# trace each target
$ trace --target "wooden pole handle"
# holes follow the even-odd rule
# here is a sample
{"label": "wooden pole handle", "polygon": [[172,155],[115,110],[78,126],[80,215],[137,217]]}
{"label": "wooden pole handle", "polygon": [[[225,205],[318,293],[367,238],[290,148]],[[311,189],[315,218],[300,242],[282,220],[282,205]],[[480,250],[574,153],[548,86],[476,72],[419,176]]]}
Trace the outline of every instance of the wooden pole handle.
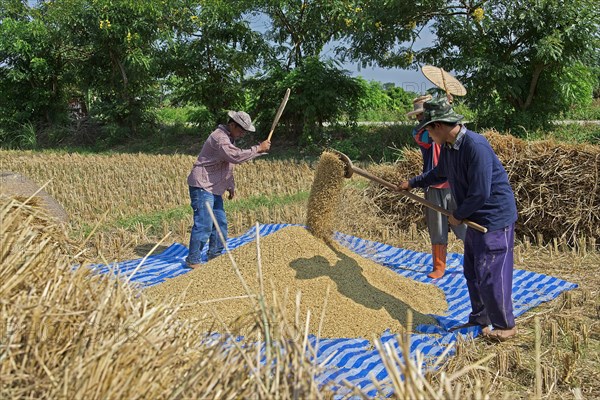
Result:
{"label": "wooden pole handle", "polygon": [[286,92],[282,101],[278,109],[268,136],[267,141],[270,141],[273,133],[278,122],[284,110],[289,98],[291,92],[291,88],[287,88]]}
{"label": "wooden pole handle", "polygon": [[[450,211],[431,202],[407,190],[401,190],[399,193],[415,201],[448,217],[452,215]],[[392,190],[397,191],[399,186],[393,184],[374,175],[360,168],[353,166],[351,166],[354,172],[364,177],[380,184]],[[480,225],[465,218],[463,222],[468,226],[483,233],[487,233],[487,228]]]}

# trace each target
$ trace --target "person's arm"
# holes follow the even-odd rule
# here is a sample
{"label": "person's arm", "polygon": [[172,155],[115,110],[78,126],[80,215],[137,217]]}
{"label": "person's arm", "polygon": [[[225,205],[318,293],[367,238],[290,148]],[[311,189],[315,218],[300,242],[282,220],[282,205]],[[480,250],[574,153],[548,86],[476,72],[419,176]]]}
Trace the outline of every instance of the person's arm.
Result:
{"label": "person's arm", "polygon": [[233,164],[240,164],[244,162],[255,158],[265,153],[270,148],[270,142],[266,141],[258,145],[253,146],[249,149],[241,149],[232,144],[228,138],[220,138],[217,144],[219,147],[219,154],[223,160]]}
{"label": "person's arm", "polygon": [[415,141],[422,151],[431,148],[433,142],[430,137],[428,131],[425,129],[421,129],[420,131],[416,131],[414,128],[412,134]]}
{"label": "person's arm", "polygon": [[491,150],[482,145],[476,145],[472,147],[469,156],[469,164],[466,173],[468,181],[468,189],[467,194],[464,200],[452,214],[458,220],[463,220],[470,217],[471,215],[482,207],[490,196],[491,192],[493,161],[493,154],[490,154]]}
{"label": "person's arm", "polygon": [[445,157],[445,152],[446,151],[442,150],[438,164],[433,168],[427,172],[413,178],[409,180],[409,184],[411,188],[419,187],[424,188],[447,181],[447,175],[445,169],[445,163],[443,162]]}
{"label": "person's arm", "polygon": [[439,164],[437,166],[427,172],[415,177],[411,178],[408,182],[411,188],[417,188],[415,187],[423,188],[442,183],[446,181],[447,179],[445,175],[440,172]]}

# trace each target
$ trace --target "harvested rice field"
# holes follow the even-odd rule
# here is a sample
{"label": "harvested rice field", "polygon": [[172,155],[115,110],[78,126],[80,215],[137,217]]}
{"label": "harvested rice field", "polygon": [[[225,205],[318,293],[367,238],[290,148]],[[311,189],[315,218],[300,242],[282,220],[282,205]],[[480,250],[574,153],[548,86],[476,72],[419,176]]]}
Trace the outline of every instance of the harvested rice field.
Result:
{"label": "harvested rice field", "polygon": [[[335,344],[340,337],[367,339],[347,345],[361,358],[364,351],[384,364],[375,377],[366,376],[377,394],[366,396],[366,387],[343,382],[338,385],[359,398],[385,397],[393,390],[396,398],[439,398],[448,399],[499,398],[600,399],[600,236],[599,146],[520,142],[494,132],[485,133],[506,167],[517,198],[519,216],[515,250],[515,268],[549,275],[575,283],[578,287],[517,317],[519,335],[514,341],[497,344],[477,338],[456,342],[453,357],[401,362],[401,354],[409,349],[402,335],[407,325],[434,324],[429,314],[451,314],[450,302],[434,285],[405,280],[395,273],[327,240],[334,231],[412,251],[429,253],[430,245],[420,207],[359,177],[329,181],[318,179],[318,160],[271,160],[267,157],[236,167],[236,199],[226,202],[230,237],[237,237],[257,224],[287,223],[322,227],[321,235],[294,225],[261,238],[258,248],[255,241],[232,250],[234,265],[227,254],[159,285],[145,289],[79,268],[74,274],[73,265],[109,264],[158,254],[177,242],[187,246],[192,215],[185,180],[194,155],[101,154],[0,150],[1,173],[21,174],[55,200],[69,219],[64,224],[46,216],[48,202],[36,198],[24,205],[27,194],[0,198],[0,308],[0,398],[332,398],[334,389],[314,379],[323,372],[323,363],[310,361],[316,349],[307,332]],[[421,168],[420,154],[408,149],[397,164],[364,163],[359,166],[394,183]],[[226,336],[204,337],[214,332],[244,333],[239,341],[228,342]],[[320,181],[322,190],[339,188],[308,206]],[[448,252],[462,253],[463,244],[451,235]],[[426,376],[418,371],[422,366],[436,363],[440,367]],[[387,329],[399,334],[397,339],[375,340]],[[258,302],[261,292],[259,275],[263,283],[265,304]],[[234,269],[236,264],[248,288],[244,288]],[[354,376],[352,371],[334,370],[341,376]]]}
{"label": "harvested rice field", "polygon": [[[287,227],[260,240],[260,249],[263,279],[267,294],[275,292],[278,299],[287,299],[285,306],[289,318],[295,318],[297,293],[301,294],[300,319],[304,321],[310,309],[310,333],[326,338],[345,337],[350,338],[379,336],[386,330],[401,334],[405,329],[407,310],[411,308],[414,324],[436,324],[435,319],[427,314],[443,315],[447,308],[444,293],[435,286],[421,283],[402,277],[389,269],[364,258],[337,244],[327,244],[312,235],[303,227]],[[211,308],[229,326],[242,316],[251,314],[254,309],[254,299],[239,299],[247,294],[228,257],[220,256],[190,272],[143,291],[152,302],[183,302],[185,308],[180,314],[182,318],[204,318],[204,314],[211,316]],[[245,282],[253,293],[260,293],[257,269],[258,258],[256,245],[247,244],[231,252]]]}

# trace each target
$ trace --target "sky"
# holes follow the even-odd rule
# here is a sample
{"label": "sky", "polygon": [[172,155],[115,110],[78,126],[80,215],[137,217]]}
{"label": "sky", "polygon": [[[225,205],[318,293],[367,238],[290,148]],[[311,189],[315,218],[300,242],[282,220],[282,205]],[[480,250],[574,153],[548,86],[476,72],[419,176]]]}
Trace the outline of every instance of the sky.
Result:
{"label": "sky", "polygon": [[[426,90],[435,86],[418,70],[409,70],[397,68],[360,67],[359,63],[344,63],[343,68],[349,71],[352,76],[357,77],[359,76],[369,81],[374,80],[383,83],[394,83],[396,87],[400,87],[407,91],[418,93],[425,93]],[[266,32],[268,25],[268,18],[263,15],[249,15],[248,21],[252,29],[261,32]],[[428,29],[424,29],[421,33],[421,37],[415,42],[414,49],[417,50],[429,45],[435,37]],[[321,56],[325,58],[333,58],[333,51],[331,51],[335,43],[327,44]]]}
{"label": "sky", "polygon": [[417,93],[423,93],[428,89],[435,86],[424,76],[420,70],[409,70],[397,68],[364,67],[360,67],[358,63],[346,63],[343,67],[350,72],[352,76],[356,77],[360,76],[366,80],[374,80],[383,83],[394,83],[396,87],[400,87],[406,91]]}

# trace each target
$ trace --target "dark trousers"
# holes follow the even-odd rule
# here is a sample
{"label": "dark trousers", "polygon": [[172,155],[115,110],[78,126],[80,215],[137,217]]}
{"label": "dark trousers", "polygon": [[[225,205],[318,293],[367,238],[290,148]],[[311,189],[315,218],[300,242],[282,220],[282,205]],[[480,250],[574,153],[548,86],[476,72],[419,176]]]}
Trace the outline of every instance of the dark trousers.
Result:
{"label": "dark trousers", "polygon": [[515,327],[512,298],[514,231],[514,224],[499,230],[484,233],[468,228],[466,233],[464,255],[464,273],[467,283],[472,309],[469,318],[469,322],[481,325],[492,325],[496,328],[509,329]]}

